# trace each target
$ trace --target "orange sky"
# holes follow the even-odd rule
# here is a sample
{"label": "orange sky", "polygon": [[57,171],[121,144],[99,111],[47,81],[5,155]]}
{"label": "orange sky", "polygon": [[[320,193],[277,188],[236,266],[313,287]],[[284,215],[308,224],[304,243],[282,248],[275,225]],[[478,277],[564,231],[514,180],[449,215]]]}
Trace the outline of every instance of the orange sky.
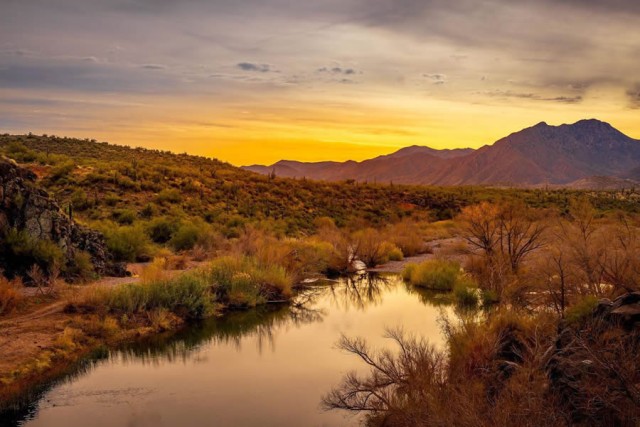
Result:
{"label": "orange sky", "polygon": [[285,0],[154,2],[147,0],[122,0],[116,5],[108,0],[35,0],[4,4],[0,24],[0,132],[57,134],[212,156],[239,165],[294,159],[307,161],[366,159],[410,145],[426,145],[436,148],[478,147],[541,121],[556,125],[593,117],[604,121],[640,140],[640,78],[637,73],[640,41],[640,6],[633,0],[621,0],[609,6],[596,2],[542,0],[535,2],[486,1],[480,6],[472,0],[376,0],[332,0],[292,3]]}

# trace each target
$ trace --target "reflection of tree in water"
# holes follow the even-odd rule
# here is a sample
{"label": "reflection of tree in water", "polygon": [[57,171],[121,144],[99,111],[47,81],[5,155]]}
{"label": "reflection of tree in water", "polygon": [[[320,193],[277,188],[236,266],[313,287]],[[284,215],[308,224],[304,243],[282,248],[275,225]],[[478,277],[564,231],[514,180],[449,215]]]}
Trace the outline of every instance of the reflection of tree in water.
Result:
{"label": "reflection of tree in water", "polygon": [[160,365],[180,361],[184,362],[192,358],[197,350],[209,344],[233,344],[239,348],[243,339],[255,337],[260,352],[267,343],[274,349],[277,332],[282,328],[322,321],[324,313],[312,307],[318,294],[304,291],[290,305],[272,304],[245,311],[231,312],[220,318],[216,318],[189,325],[179,332],[154,335],[139,342],[130,344],[111,352],[104,349],[73,367],[71,371],[55,380],[31,390],[10,408],[0,411],[0,424],[6,422],[10,425],[18,425],[23,421],[32,419],[37,414],[39,402],[48,391],[61,383],[72,382],[89,373],[96,367],[108,360],[124,363],[142,362],[144,364]]}
{"label": "reflection of tree in water", "polygon": [[288,305],[276,304],[263,306],[247,311],[226,313],[224,317],[206,320],[192,325],[177,333],[167,336],[154,336],[144,342],[130,345],[114,354],[124,362],[128,361],[155,364],[171,363],[177,361],[186,361],[199,349],[211,343],[216,344],[234,344],[239,350],[243,339],[255,338],[260,353],[267,343],[273,350],[278,331],[284,328],[322,321],[324,313],[309,306],[306,300],[298,301],[297,299]]}
{"label": "reflection of tree in water", "polygon": [[396,276],[385,276],[374,273],[365,272],[347,277],[334,284],[328,286],[330,298],[340,307],[344,309],[355,308],[359,310],[363,310],[370,306],[376,306],[382,303],[382,297],[383,293],[397,286],[398,281]]}
{"label": "reflection of tree in water", "polygon": [[450,292],[432,290],[416,287],[405,282],[404,284],[408,293],[418,296],[420,302],[425,305],[435,307],[446,307],[451,306],[454,302],[453,294]]}

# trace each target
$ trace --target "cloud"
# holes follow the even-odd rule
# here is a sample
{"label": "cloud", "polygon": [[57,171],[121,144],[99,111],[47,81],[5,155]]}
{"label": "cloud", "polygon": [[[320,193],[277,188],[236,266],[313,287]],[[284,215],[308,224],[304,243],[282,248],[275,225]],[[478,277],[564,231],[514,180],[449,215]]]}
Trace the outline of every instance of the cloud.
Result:
{"label": "cloud", "polygon": [[166,66],[158,64],[144,64],[139,67],[141,68],[149,70],[162,70],[166,69]]}
{"label": "cloud", "polygon": [[554,96],[550,97],[534,93],[518,92],[507,90],[494,90],[490,91],[485,91],[480,93],[489,97],[502,98],[509,98],[528,99],[538,101],[545,101],[572,104],[582,102],[583,97],[579,95],[575,96]]}
{"label": "cloud", "polygon": [[259,72],[265,73],[270,72],[272,71],[271,66],[268,64],[261,64],[246,62],[241,62],[236,65],[238,68],[244,71]]}
{"label": "cloud", "polygon": [[347,76],[351,75],[362,74],[363,73],[352,68],[346,68],[339,66],[334,66],[332,67],[322,67],[315,70],[319,73],[325,73],[337,75],[347,75]]}
{"label": "cloud", "polygon": [[447,76],[445,74],[437,73],[427,73],[422,76],[424,77],[431,81],[432,84],[439,85],[445,84],[448,80]]}
{"label": "cloud", "polygon": [[640,83],[636,83],[634,86],[626,91],[626,94],[628,98],[629,102],[629,107],[633,109],[640,109]]}

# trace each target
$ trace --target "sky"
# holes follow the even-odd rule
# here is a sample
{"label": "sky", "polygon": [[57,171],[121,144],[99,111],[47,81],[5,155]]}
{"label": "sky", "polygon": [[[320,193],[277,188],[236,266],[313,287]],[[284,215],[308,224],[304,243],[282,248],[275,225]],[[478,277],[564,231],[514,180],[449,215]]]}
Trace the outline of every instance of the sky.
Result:
{"label": "sky", "polygon": [[362,159],[389,153],[407,145],[426,145],[436,148],[478,147],[541,121],[551,124],[571,123],[588,117],[607,121],[628,135],[640,138],[640,1],[631,0],[180,0],[0,0],[0,132],[64,135],[215,157],[237,165],[268,164],[284,158],[304,161]]}

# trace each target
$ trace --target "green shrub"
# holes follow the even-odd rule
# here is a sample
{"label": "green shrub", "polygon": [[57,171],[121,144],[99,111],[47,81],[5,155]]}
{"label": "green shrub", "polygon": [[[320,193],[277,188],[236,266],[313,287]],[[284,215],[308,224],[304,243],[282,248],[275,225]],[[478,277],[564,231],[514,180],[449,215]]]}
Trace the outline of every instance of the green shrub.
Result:
{"label": "green shrub", "polygon": [[597,306],[598,302],[598,298],[594,296],[590,295],[585,297],[581,300],[572,306],[568,308],[565,314],[565,318],[568,323],[580,323],[591,315]]}
{"label": "green shrub", "polygon": [[66,275],[72,278],[81,280],[82,281],[88,281],[96,277],[90,254],[84,251],[75,251],[73,258],[67,265],[65,269]]}
{"label": "green shrub", "polygon": [[90,207],[90,203],[87,196],[86,192],[80,189],[74,191],[70,198],[73,209],[80,211],[86,210]]}
{"label": "green shrub", "polygon": [[136,260],[150,255],[151,249],[151,243],[141,226],[115,226],[114,224],[108,225],[103,224],[99,227],[105,236],[107,247],[114,257],[115,261],[135,262]]}
{"label": "green shrub", "polygon": [[179,225],[179,226],[171,238],[169,243],[174,250],[179,251],[192,249],[198,241],[200,232],[200,229],[197,224],[191,222],[187,222]]}
{"label": "green shrub", "polygon": [[265,301],[283,299],[288,299],[292,293],[293,280],[283,267],[272,265],[268,266],[262,265],[253,257],[234,257],[229,256],[215,259],[209,267],[209,274],[217,295],[224,302],[233,306],[254,306]]}
{"label": "green shrub", "polygon": [[460,267],[459,263],[453,261],[433,260],[429,260],[418,264],[410,264],[406,266],[402,276],[413,285],[430,289],[444,291],[451,291],[453,288],[460,274]]}
{"label": "green shrub", "polygon": [[11,277],[18,275],[24,277],[29,268],[36,264],[47,274],[51,273],[54,266],[60,267],[64,265],[64,254],[61,248],[53,241],[42,239],[35,239],[30,236],[24,231],[19,231],[10,228],[0,241],[0,255],[5,259],[7,275]]}
{"label": "green shrub", "polygon": [[462,306],[469,307],[477,307],[479,300],[479,291],[477,283],[471,278],[467,276],[459,276],[454,285],[453,292],[457,303]]}
{"label": "green shrub", "polygon": [[387,261],[401,261],[404,259],[404,255],[402,250],[397,246],[394,244],[389,242],[385,242],[385,244],[384,251],[386,255]]}
{"label": "green shrub", "polygon": [[173,278],[160,279],[144,283],[130,284],[111,289],[99,289],[85,298],[84,304],[99,307],[105,307],[110,311],[122,314],[133,314],[147,312],[160,309],[170,310],[182,317],[197,319],[204,318],[214,313],[215,301],[207,275],[202,270],[185,273]]}
{"label": "green shrub", "polygon": [[130,225],[134,223],[137,218],[137,213],[130,209],[121,209],[113,212],[113,217],[119,224],[124,225]]}
{"label": "green shrub", "polygon": [[171,204],[175,203],[179,203],[182,199],[181,195],[179,191],[174,189],[164,189],[158,193],[156,197],[156,201],[161,204],[169,203]]}
{"label": "green shrub", "polygon": [[49,179],[54,182],[61,180],[70,176],[71,172],[75,169],[75,165],[73,161],[69,160],[53,168],[49,176]]}
{"label": "green shrub", "polygon": [[147,233],[153,242],[157,243],[162,244],[169,242],[178,228],[178,222],[166,217],[159,217],[161,218],[156,218],[147,224],[146,229]]}

